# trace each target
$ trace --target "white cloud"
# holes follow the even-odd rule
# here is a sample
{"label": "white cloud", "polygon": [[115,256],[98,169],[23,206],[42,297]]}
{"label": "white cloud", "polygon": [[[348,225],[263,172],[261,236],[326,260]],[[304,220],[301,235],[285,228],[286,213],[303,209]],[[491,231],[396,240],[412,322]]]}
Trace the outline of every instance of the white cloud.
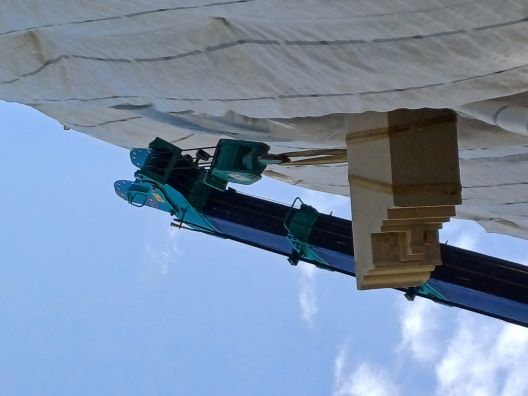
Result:
{"label": "white cloud", "polygon": [[[301,317],[311,329],[314,324],[314,318],[318,310],[317,296],[315,290],[315,275],[317,268],[313,265],[305,263],[299,263],[301,276],[300,281],[299,302],[301,309]],[[347,213],[350,213],[350,199],[346,197],[309,190],[304,190],[300,197],[304,203],[314,207],[318,212],[328,214],[332,212],[335,215],[340,215],[347,216]]]}
{"label": "white cloud", "polygon": [[410,305],[402,307],[400,319],[402,338],[399,350],[404,356],[410,356],[415,360],[425,365],[422,369],[426,373],[430,373],[436,381],[435,394],[445,396],[496,396],[519,396],[528,394],[528,329],[468,312],[459,312],[455,315],[454,309],[445,309],[430,302],[418,299]]}
{"label": "white cloud", "polygon": [[334,363],[334,382],[336,389],[342,383],[345,376],[344,372],[347,362],[348,348],[347,344],[343,344],[339,349],[336,357]]}
{"label": "white cloud", "polygon": [[469,318],[459,322],[458,327],[453,337],[447,344],[446,352],[442,357],[436,367],[437,387],[436,394],[453,396],[460,395],[470,395],[481,396],[498,394],[497,371],[497,362],[490,361],[490,349],[493,338],[498,329],[484,326],[475,327],[473,319]]}
{"label": "white cloud", "polygon": [[[490,395],[515,396],[528,394],[528,329],[467,312],[460,312],[454,320],[449,320],[447,316],[442,319],[443,327],[451,326],[454,330],[453,334],[436,332],[433,343],[441,348],[442,352],[435,367],[437,385],[436,394],[444,396],[473,395],[485,396]],[[454,221],[446,226],[442,236],[448,240],[449,244],[472,250],[485,240],[485,232],[475,223],[459,221]],[[407,328],[407,339],[402,326],[403,341],[412,349],[413,341],[408,341],[412,335]],[[413,352],[413,357],[420,359]]]}
{"label": "white cloud", "polygon": [[301,310],[301,317],[311,329],[314,323],[314,317],[318,310],[317,297],[315,290],[315,275],[316,267],[311,264],[301,262],[299,263],[300,275],[301,276],[300,281],[299,302]]}
{"label": "white cloud", "polygon": [[[315,290],[315,275],[317,268],[313,265],[305,263],[300,263],[300,281],[299,302],[301,310],[301,317],[311,329],[314,324],[314,318],[318,310],[318,305],[317,296]],[[305,204],[312,206],[320,212],[328,214],[332,212],[335,215],[345,215],[350,212],[350,203],[349,198],[320,192],[311,190],[304,190],[300,198],[302,199]]]}
{"label": "white cloud", "polygon": [[512,396],[528,394],[528,379],[526,368],[528,364],[528,329],[513,325],[478,317],[466,313],[461,315],[455,335],[449,341],[444,355],[439,362],[436,368],[436,372],[438,385],[436,394],[453,396],[464,395],[495,395]]}
{"label": "white cloud", "polygon": [[412,357],[417,360],[423,362],[431,362],[438,358],[441,351],[440,340],[440,332],[443,330],[441,325],[443,316],[442,307],[437,304],[422,298],[418,298],[412,302],[403,301],[400,305],[400,319],[402,339],[399,349],[401,351],[410,352]]}
{"label": "white cloud", "polygon": [[170,265],[174,258],[175,257],[181,254],[181,253],[177,245],[177,230],[173,228],[169,228],[167,232],[162,239],[160,245],[154,248],[148,243],[144,246],[149,259],[149,263],[162,275],[166,275],[169,273]]}
{"label": "white cloud", "polygon": [[[461,312],[454,316],[453,310],[444,310],[427,301],[417,300],[401,310],[401,322],[402,340],[400,346],[400,352],[423,364],[420,370],[413,368],[412,361],[406,361],[405,368],[413,375],[430,375],[434,391],[426,392],[443,396],[523,396],[528,394],[528,329],[466,312]],[[366,362],[360,363],[353,369],[349,368],[347,344],[339,349],[334,362],[334,385],[333,396],[373,396],[396,395],[401,393],[415,393],[416,389],[410,388],[405,392],[399,387],[386,369]],[[388,361],[387,364],[394,366],[394,362]],[[424,377],[420,381],[430,381]]]}
{"label": "white cloud", "polygon": [[388,374],[383,368],[364,362],[358,365],[355,369],[351,370],[348,367],[348,348],[345,343],[339,349],[334,362],[334,385],[333,396],[396,396],[400,393],[397,385],[392,381]]}

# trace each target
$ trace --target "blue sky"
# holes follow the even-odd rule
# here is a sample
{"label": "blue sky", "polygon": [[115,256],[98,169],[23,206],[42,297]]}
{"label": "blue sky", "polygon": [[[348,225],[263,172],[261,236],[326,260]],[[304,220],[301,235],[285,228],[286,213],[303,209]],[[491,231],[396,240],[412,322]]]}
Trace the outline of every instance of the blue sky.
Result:
{"label": "blue sky", "polygon": [[[0,102],[0,132],[3,138],[0,153],[4,161],[0,213],[0,395],[6,395],[270,395],[424,395],[527,395],[528,330],[424,301],[407,302],[400,293],[391,290],[356,292],[354,279],[302,265],[292,268],[282,257],[232,242],[169,228],[170,218],[154,210],[133,208],[113,194],[113,181],[132,178],[133,171],[127,151],[73,131],[64,131],[58,123],[27,107]],[[520,262],[528,262],[527,241],[487,234],[477,224],[454,221],[442,235],[451,243]],[[322,210],[349,217],[348,199],[303,190],[266,179],[244,190],[256,195],[288,203],[298,196]]]}

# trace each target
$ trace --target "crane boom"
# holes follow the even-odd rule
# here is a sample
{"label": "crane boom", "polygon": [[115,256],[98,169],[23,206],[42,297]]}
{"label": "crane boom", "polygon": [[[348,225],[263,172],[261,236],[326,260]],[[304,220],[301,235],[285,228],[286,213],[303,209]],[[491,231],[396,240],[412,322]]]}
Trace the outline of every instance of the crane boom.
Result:
{"label": "crane boom", "polygon": [[[315,265],[320,268],[355,277],[354,252],[351,221],[322,213],[298,199],[290,206],[239,193],[220,182],[221,188],[217,188],[207,183],[210,167],[200,165],[199,161],[169,143],[156,139],[148,149],[134,149],[131,153],[132,162],[139,168],[133,181],[120,180],[115,183],[116,194],[136,206],[149,206],[169,213],[173,218],[173,225],[187,228],[214,236],[232,240],[285,256],[290,264],[295,265],[301,260]],[[471,311],[523,326],[528,328],[528,267],[515,263],[443,244],[441,248],[442,265],[435,269],[426,283],[418,287],[398,289],[411,301],[417,296],[450,306]]]}

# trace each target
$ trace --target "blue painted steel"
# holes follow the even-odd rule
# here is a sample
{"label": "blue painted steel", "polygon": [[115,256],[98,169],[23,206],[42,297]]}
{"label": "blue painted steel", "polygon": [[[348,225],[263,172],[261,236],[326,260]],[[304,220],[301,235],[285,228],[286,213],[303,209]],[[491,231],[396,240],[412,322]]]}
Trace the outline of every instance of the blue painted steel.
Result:
{"label": "blue painted steel", "polygon": [[[414,295],[450,306],[454,306],[483,314],[505,319],[523,326],[528,326],[528,306],[522,303],[457,285],[434,279],[430,280],[414,291]],[[225,220],[210,218],[211,221],[222,235],[263,249],[287,256],[290,254],[291,246],[288,242],[287,236],[265,232]],[[304,257],[303,260],[323,268],[337,271],[350,275],[355,275],[355,263],[353,255],[330,250],[319,246],[312,246],[313,251],[321,258],[322,266],[319,261]]]}
{"label": "blue painted steel", "polygon": [[[504,316],[521,325],[528,323],[528,311],[526,305],[521,303],[478,291],[434,279],[430,280],[415,291],[417,296],[434,300],[445,305],[457,306],[477,312],[499,317]],[[240,242],[245,243],[286,256],[290,254],[291,246],[284,235],[278,235],[227,221],[210,217],[209,219],[223,236],[228,236]],[[350,254],[346,254],[330,250],[317,246],[312,246],[314,251],[331,268],[350,275],[355,275],[354,257]],[[306,260],[314,264],[318,263],[311,260]]]}
{"label": "blue painted steel", "polygon": [[316,246],[312,246],[314,252],[322,259],[324,263],[327,263],[335,269],[348,274],[355,276],[355,261],[354,256],[331,250],[322,247]]}
{"label": "blue painted steel", "polygon": [[[413,293],[417,296],[450,306],[454,306],[480,313],[509,320],[523,326],[528,326],[528,308],[525,304],[457,285],[434,279],[431,279]],[[291,246],[288,242],[287,237],[262,231],[225,220],[210,217],[211,221],[222,235],[263,249],[287,256],[290,254]],[[355,275],[354,255],[341,253],[317,246],[312,246],[314,251],[326,265],[320,266],[317,261],[303,258],[303,260],[326,269],[334,270],[351,275]]]}
{"label": "blue painted steel", "polygon": [[[296,249],[300,259],[322,268],[355,276],[355,267],[352,246],[349,252],[337,246],[335,251],[327,247],[333,244],[324,241],[320,243],[328,246],[319,246],[310,242],[311,228],[316,223],[304,220],[296,225],[307,223],[310,227],[300,227],[295,235],[289,227],[280,228],[280,224],[274,227],[258,226],[252,221],[245,225],[232,221],[231,217],[244,207],[243,201],[239,201],[239,207],[232,207],[226,212],[210,212],[218,215],[206,215],[203,211],[209,199],[208,187],[202,189],[203,178],[201,173],[194,168],[192,184],[184,184],[185,188],[192,188],[187,193],[188,198],[170,185],[161,183],[142,174],[141,170],[148,160],[151,150],[145,149],[134,149],[131,153],[131,161],[140,169],[136,174],[136,181],[116,181],[115,186],[116,194],[136,206],[147,206],[170,213],[182,223],[196,230],[209,233],[216,236],[234,240],[286,256],[291,258],[292,248]],[[410,299],[419,296],[444,304],[469,310],[505,320],[528,327],[528,306],[522,296],[510,299],[493,294],[493,289],[486,288],[477,290],[462,285],[466,283],[447,278],[457,283],[451,283],[440,279],[433,278],[420,287],[403,290]],[[237,193],[222,192],[222,197],[216,196],[211,207],[216,208],[222,199],[231,200],[230,196],[245,197]],[[274,204],[283,207],[277,212],[286,213],[284,206]],[[327,225],[317,230],[328,230],[328,220]],[[244,217],[239,215],[239,222],[244,222]],[[489,294],[480,290],[491,290]]]}
{"label": "blue painted steel", "polygon": [[[497,317],[524,326],[528,326],[528,310],[526,304],[435,279],[430,279],[426,284],[415,290],[413,294],[444,304],[462,308],[487,315]],[[205,216],[195,211],[191,216],[192,209],[187,203],[188,212],[187,216],[176,215],[179,219],[200,231],[209,231],[217,236],[231,239],[286,256],[291,254],[292,245],[286,234],[282,235],[263,231],[226,220],[207,216],[207,224],[201,220]],[[355,275],[354,258],[352,254],[347,254],[331,250],[318,246],[310,247],[319,259],[314,260],[309,257],[302,257],[303,260],[325,269],[333,270],[350,275]],[[118,181],[116,185],[116,193],[126,200],[127,189],[133,182]],[[167,208],[149,199],[145,205],[169,212]],[[193,225],[201,224],[200,228]],[[170,196],[176,196],[174,191]],[[180,197],[180,202],[184,202]]]}
{"label": "blue painted steel", "polygon": [[[221,236],[247,244],[288,257],[291,253],[292,246],[290,241],[287,236],[266,232],[250,227],[234,223],[230,221],[209,216],[209,219]],[[336,270],[343,273],[354,276],[355,274],[355,268],[353,256],[340,253],[320,247],[311,246],[315,259],[311,256],[303,256],[301,260],[315,265],[320,268],[333,271]]]}
{"label": "blue painted steel", "polygon": [[[528,308],[526,304],[468,288],[448,283],[434,279],[430,279],[427,284],[447,298],[447,305],[463,306],[476,312],[497,317],[507,318],[511,321],[523,326],[528,327]],[[422,296],[427,298],[428,296]]]}
{"label": "blue painted steel", "polygon": [[291,252],[292,247],[288,239],[284,236],[258,230],[254,228],[234,223],[227,220],[210,217],[208,218],[219,232],[220,234],[229,236],[236,240],[253,245],[257,244],[263,248],[283,255],[288,256]]}

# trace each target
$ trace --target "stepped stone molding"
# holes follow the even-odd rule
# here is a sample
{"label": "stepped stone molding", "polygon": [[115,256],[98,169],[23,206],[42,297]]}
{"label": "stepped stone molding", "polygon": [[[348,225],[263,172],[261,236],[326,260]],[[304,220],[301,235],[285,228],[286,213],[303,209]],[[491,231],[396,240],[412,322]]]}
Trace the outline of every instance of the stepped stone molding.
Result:
{"label": "stepped stone molding", "polygon": [[368,113],[370,129],[366,130],[356,125],[348,125],[347,148],[357,279],[358,289],[417,286],[426,282],[434,268],[441,263],[438,230],[457,213],[454,206],[461,203],[461,187],[458,154],[456,116],[452,110],[421,109],[415,110],[400,109],[387,113]]}

